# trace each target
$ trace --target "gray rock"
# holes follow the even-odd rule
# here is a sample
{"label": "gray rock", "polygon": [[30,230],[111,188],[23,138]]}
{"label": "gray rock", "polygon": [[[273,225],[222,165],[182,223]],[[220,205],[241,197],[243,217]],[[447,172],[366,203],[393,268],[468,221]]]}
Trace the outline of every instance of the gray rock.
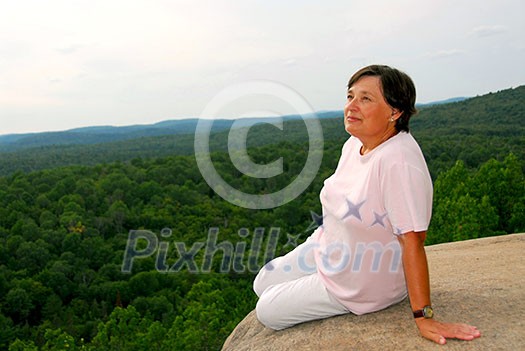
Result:
{"label": "gray rock", "polygon": [[419,336],[417,328],[413,320],[408,300],[379,312],[360,316],[350,314],[301,324],[281,331],[272,331],[259,323],[253,311],[236,327],[223,346],[222,351],[253,351],[328,350],[332,351],[347,350],[509,350],[525,350],[525,332],[523,314],[525,310],[525,233],[501,236],[428,246],[426,250],[429,262],[433,305],[437,320],[463,322],[477,326],[483,336],[472,341],[463,341],[448,339],[446,345],[440,346]]}

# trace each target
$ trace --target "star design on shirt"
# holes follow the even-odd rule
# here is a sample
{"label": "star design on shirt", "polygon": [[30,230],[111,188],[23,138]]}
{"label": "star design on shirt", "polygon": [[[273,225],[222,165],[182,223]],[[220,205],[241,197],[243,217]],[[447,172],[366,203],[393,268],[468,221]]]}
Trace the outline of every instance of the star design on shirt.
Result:
{"label": "star design on shirt", "polygon": [[383,228],[387,228],[386,227],[384,223],[384,220],[387,215],[386,211],[383,215],[379,215],[377,212],[373,211],[374,215],[375,218],[373,223],[369,226],[371,227],[377,224],[383,227]]}
{"label": "star design on shirt", "polygon": [[403,232],[401,228],[395,227],[394,228],[394,234],[400,235],[404,233]]}
{"label": "star design on shirt", "polygon": [[344,215],[342,219],[344,220],[349,217],[352,216],[356,217],[359,221],[363,221],[360,214],[360,210],[361,206],[365,203],[366,200],[364,200],[358,204],[354,204],[353,202],[348,199],[346,199],[348,210],[346,214]]}

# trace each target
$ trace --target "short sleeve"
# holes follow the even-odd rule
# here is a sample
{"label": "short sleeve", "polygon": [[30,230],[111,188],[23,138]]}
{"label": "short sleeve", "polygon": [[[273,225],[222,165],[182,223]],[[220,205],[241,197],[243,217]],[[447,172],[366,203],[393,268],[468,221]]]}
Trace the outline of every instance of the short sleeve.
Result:
{"label": "short sleeve", "polygon": [[432,201],[433,191],[431,179],[425,164],[419,167],[406,163],[397,163],[390,166],[383,175],[382,184],[382,191],[384,198],[384,205],[393,228],[394,234],[403,234],[412,231],[418,232],[427,230],[430,222],[432,210]]}

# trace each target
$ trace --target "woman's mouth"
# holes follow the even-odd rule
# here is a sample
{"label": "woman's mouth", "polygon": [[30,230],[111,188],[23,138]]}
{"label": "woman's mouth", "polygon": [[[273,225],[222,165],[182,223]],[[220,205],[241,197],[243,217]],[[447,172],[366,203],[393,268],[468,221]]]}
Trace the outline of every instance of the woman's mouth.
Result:
{"label": "woman's mouth", "polygon": [[352,116],[346,116],[346,121],[351,122],[358,122],[360,119],[356,117]]}

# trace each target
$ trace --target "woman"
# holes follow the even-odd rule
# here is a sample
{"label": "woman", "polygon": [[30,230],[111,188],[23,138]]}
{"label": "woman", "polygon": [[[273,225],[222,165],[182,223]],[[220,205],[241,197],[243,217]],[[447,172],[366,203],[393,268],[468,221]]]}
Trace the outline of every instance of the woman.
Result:
{"label": "woman", "polygon": [[403,300],[408,293],[416,324],[422,336],[440,344],[446,343],[446,337],[470,340],[481,336],[477,328],[466,324],[442,323],[434,320],[431,306],[428,269],[424,243],[431,215],[432,199],[432,183],[422,152],[409,131],[409,119],[415,112],[415,86],[406,74],[388,66],[373,65],[361,69],[352,76],[348,84],[348,94],[344,112],[344,127],[351,136],[343,146],[341,158],[334,174],[325,181],[320,197],[323,210],[323,223],[307,240],[285,256],[276,258],[263,267],[254,281],[254,289],[259,297],[256,309],[258,319],[269,328],[280,330],[302,322],[351,312],[357,315],[378,311]]}

